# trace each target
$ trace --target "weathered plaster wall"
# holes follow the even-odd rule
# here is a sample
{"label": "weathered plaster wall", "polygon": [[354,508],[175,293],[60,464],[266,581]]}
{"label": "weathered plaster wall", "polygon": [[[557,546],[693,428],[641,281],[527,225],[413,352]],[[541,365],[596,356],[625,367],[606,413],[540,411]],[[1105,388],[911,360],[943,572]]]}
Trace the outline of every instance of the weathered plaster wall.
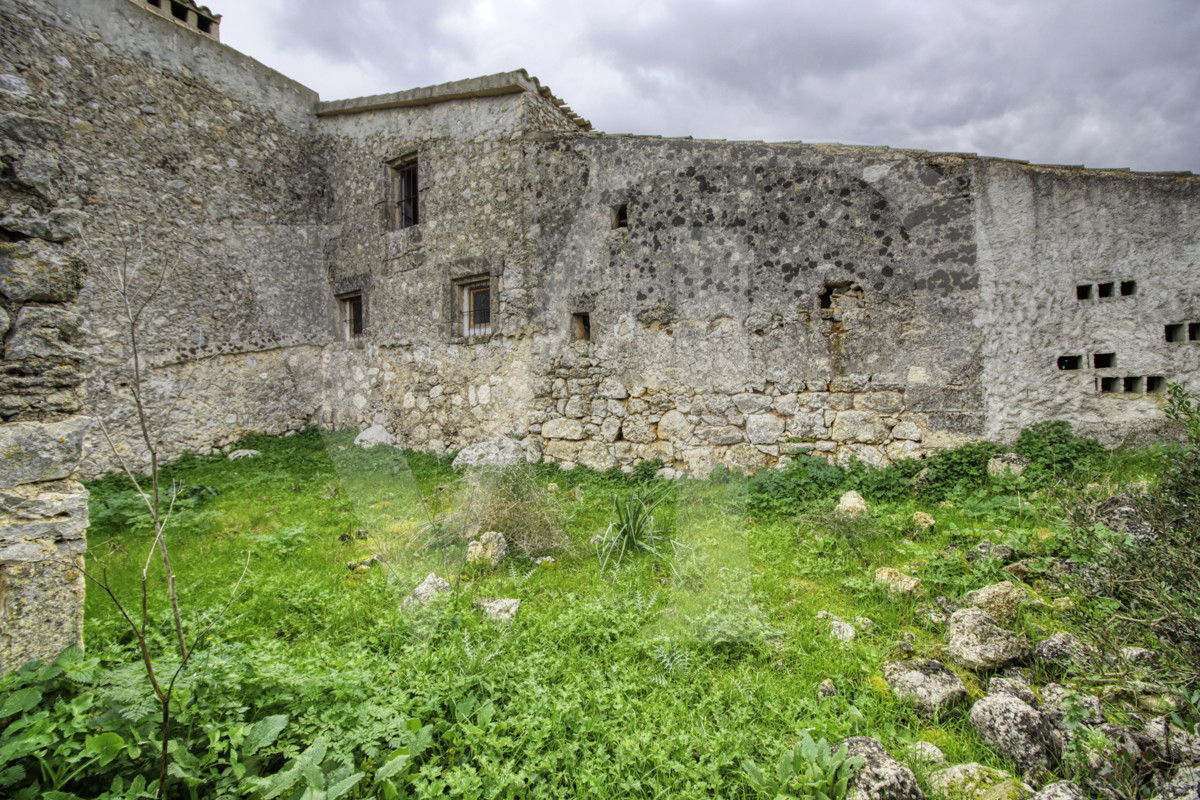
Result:
{"label": "weathered plaster wall", "polygon": [[[975,318],[984,335],[985,437],[1011,440],[1022,427],[1045,419],[1070,419],[1080,432],[1110,443],[1155,437],[1165,420],[1161,410],[1166,382],[1178,381],[1196,392],[1200,387],[1200,336],[1188,339],[1188,323],[1200,323],[1200,178],[1189,175],[1151,175],[1031,166],[1012,162],[981,160],[977,164],[976,230],[981,278],[981,302]],[[1059,357],[1079,357],[1079,368],[1059,369]],[[1114,356],[1112,367],[1096,366],[1096,353]],[[1167,342],[1165,326],[1175,325],[1181,341]],[[1099,297],[1101,284],[1112,284],[1112,297]],[[1078,286],[1090,287],[1092,298],[1079,299]],[[1105,377],[1113,391],[1102,391]]]}
{"label": "weathered plaster wall", "polygon": [[[169,458],[188,448],[204,452],[251,430],[284,431],[310,422],[320,381],[314,347],[330,342],[336,327],[336,310],[327,285],[325,251],[334,233],[321,224],[324,205],[323,142],[315,130],[316,94],[246,57],[124,0],[55,0],[50,3],[1,0],[3,16],[0,107],[40,117],[52,130],[36,163],[12,150],[18,169],[32,172],[45,187],[32,207],[35,213],[80,213],[87,241],[72,248],[90,267],[81,294],[88,409],[114,425],[110,431],[137,468],[143,466],[144,450],[130,425],[128,330],[115,280],[123,266],[135,267],[134,293],[149,291],[166,270],[161,291],[147,308],[140,337],[143,361],[151,373],[156,415],[170,407],[175,415],[162,429],[162,453]],[[93,431],[84,470],[92,473],[116,466],[110,451]],[[29,214],[9,202],[7,219]]]}

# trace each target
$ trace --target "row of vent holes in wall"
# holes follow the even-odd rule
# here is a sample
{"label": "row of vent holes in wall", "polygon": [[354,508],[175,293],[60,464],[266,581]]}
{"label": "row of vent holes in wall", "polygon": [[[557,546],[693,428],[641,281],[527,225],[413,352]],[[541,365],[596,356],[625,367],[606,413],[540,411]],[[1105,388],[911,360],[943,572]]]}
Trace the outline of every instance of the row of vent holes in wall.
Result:
{"label": "row of vent holes in wall", "polygon": [[[170,1],[170,9],[173,17],[183,22],[187,22],[189,9],[181,3]],[[197,28],[204,33],[211,33],[213,20],[197,14]],[[163,0],[147,0],[148,5],[158,8],[162,8]]]}
{"label": "row of vent holes in wall", "polygon": [[1200,340],[1200,323],[1194,322],[1190,323],[1168,324],[1164,326],[1164,337],[1167,342],[1196,341]]}
{"label": "row of vent holes in wall", "polygon": [[1099,377],[1096,381],[1097,390],[1102,393],[1124,393],[1137,394],[1162,392],[1165,387],[1165,378],[1161,376],[1152,376],[1144,377],[1137,376],[1135,377]]}
{"label": "row of vent holes in wall", "polygon": [[1136,294],[1137,290],[1136,281],[1129,281],[1111,282],[1096,284],[1084,284],[1076,286],[1076,295],[1078,300],[1089,300],[1095,297],[1102,299],[1112,298],[1119,289],[1120,296],[1131,296]]}
{"label": "row of vent holes in wall", "polygon": [[[1082,368],[1084,360],[1084,356],[1075,355],[1059,356],[1057,362],[1058,370],[1078,370]],[[1111,368],[1115,366],[1115,353],[1096,353],[1091,355],[1091,366],[1096,369]]]}

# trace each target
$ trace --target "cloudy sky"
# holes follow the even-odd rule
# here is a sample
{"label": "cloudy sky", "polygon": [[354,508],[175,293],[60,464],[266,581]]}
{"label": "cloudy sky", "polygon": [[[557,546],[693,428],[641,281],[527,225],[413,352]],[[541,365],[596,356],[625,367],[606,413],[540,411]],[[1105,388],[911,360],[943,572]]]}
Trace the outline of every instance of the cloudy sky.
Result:
{"label": "cloudy sky", "polygon": [[1200,4],[1194,0],[717,0],[337,0],[216,0],[209,5],[222,14],[221,40],[317,90],[327,100],[394,91],[525,67],[603,132],[734,139],[828,141],[969,152],[1049,163],[1156,170],[1200,170]]}

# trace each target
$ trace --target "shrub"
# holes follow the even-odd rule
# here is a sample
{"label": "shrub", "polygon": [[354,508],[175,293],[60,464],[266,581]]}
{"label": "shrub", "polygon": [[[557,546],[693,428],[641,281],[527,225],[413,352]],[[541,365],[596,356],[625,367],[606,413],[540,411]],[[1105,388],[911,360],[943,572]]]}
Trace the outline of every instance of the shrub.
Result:
{"label": "shrub", "polygon": [[844,484],[847,476],[843,470],[818,458],[802,455],[780,470],[761,470],[748,483],[747,511],[750,515],[765,520],[792,517],[800,513],[809,503],[837,492]]}
{"label": "shrub", "polygon": [[987,464],[991,457],[1005,449],[1000,445],[990,442],[976,442],[937,452],[926,460],[928,472],[920,485],[920,494],[927,499],[940,500],[970,492],[988,484]]}
{"label": "shrub", "polygon": [[1026,478],[1036,481],[1087,467],[1092,460],[1104,451],[1094,439],[1073,436],[1070,422],[1054,420],[1035,424],[1021,430],[1013,450],[1031,461],[1026,473]]}

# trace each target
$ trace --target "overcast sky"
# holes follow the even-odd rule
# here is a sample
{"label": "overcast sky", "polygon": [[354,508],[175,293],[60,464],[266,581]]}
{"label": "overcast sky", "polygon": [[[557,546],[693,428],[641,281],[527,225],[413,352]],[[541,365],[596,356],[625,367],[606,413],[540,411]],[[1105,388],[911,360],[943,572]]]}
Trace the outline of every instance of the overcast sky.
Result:
{"label": "overcast sky", "polygon": [[210,7],[223,14],[221,40],[305,84],[328,100],[389,92],[525,67],[600,131],[706,138],[825,141],[969,152],[1049,163],[1200,172],[1200,3],[1195,0],[772,0],[456,0],[212,0]]}

